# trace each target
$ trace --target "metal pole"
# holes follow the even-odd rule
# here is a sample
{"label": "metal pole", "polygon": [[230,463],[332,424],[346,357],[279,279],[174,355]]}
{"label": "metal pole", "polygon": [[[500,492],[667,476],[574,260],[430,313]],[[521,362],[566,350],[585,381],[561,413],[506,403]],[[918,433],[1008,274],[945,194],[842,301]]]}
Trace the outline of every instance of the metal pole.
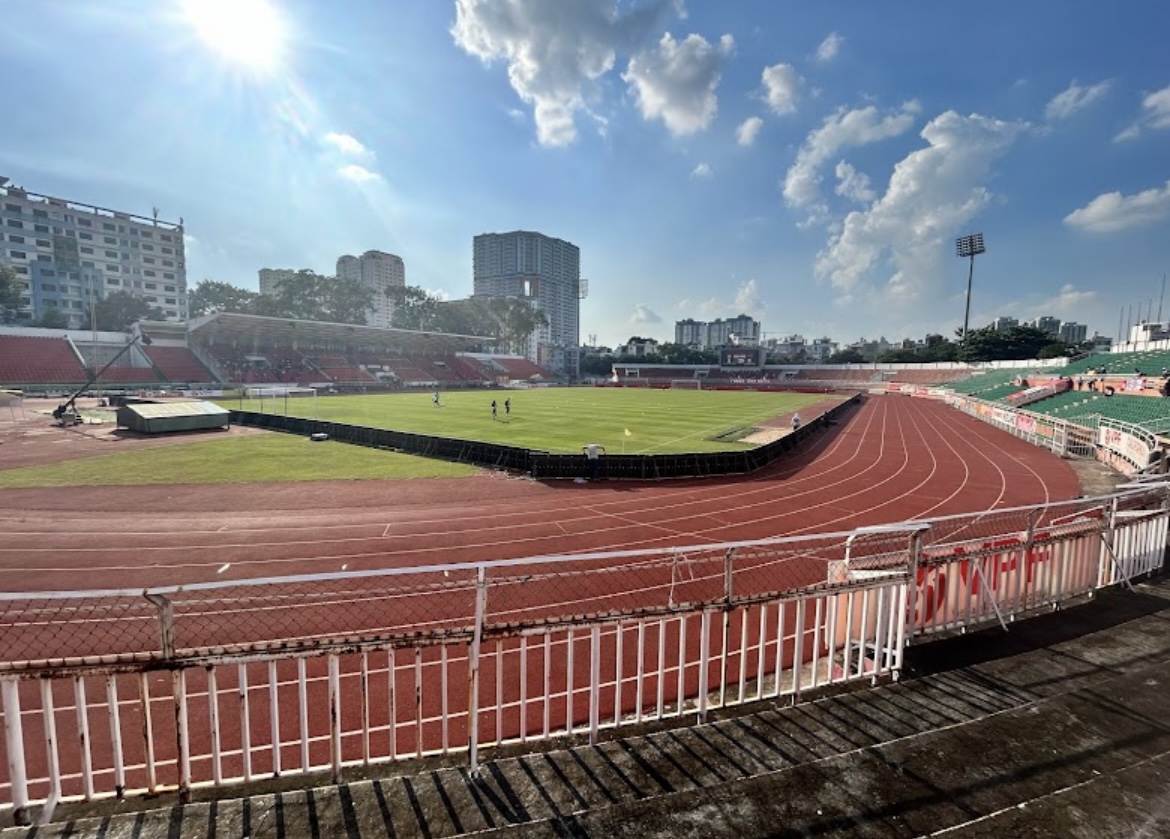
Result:
{"label": "metal pole", "polygon": [[966,307],[962,340],[966,342],[968,334],[969,318],[971,297],[973,273],[974,261],[974,253],[970,257],[966,299]]}
{"label": "metal pole", "polygon": [[1166,275],[1164,271],[1159,301],[1158,318],[1158,322],[1162,323],[1162,313],[1166,282]]}

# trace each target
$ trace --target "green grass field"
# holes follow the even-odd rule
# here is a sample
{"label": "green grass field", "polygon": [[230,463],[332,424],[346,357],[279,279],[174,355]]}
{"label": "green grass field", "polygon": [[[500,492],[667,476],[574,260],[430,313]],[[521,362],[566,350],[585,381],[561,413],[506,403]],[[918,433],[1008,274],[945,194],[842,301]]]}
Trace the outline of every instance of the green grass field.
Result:
{"label": "green grass field", "polygon": [[[594,442],[604,445],[611,454],[620,452],[650,454],[739,450],[750,446],[735,439],[766,419],[801,409],[826,397],[816,394],[671,389],[597,388],[538,388],[532,389],[441,392],[441,408],[433,407],[431,392],[324,397],[223,400],[224,407],[310,418],[558,452],[579,452],[583,445]],[[490,402],[498,402],[498,420],[492,421]],[[511,415],[505,415],[503,400],[512,402]]]}
{"label": "green grass field", "polygon": [[[556,452],[579,452],[585,443],[603,444],[609,453],[666,453],[740,450],[749,446],[736,440],[760,421],[802,409],[826,397],[816,394],[634,389],[551,388],[547,389],[443,392],[440,409],[433,406],[430,393],[370,395],[288,399],[288,411],[291,415],[527,447]],[[333,442],[313,443],[304,438],[278,432],[218,438],[211,433],[176,439],[175,444],[0,471],[0,488],[67,486],[308,481],[340,479],[403,479],[473,475],[475,467]],[[244,409],[283,414],[285,399],[243,400]],[[493,398],[499,404],[498,419],[493,422],[489,406]],[[503,399],[512,399],[512,414],[504,415]],[[223,400],[224,407],[240,408],[240,400]]]}
{"label": "green grass field", "polygon": [[274,432],[219,439],[211,432],[193,441],[114,454],[88,457],[52,464],[12,469],[0,472],[0,488],[207,483],[286,482],[343,479],[400,479],[468,476],[476,471],[476,467],[333,442],[315,443],[303,437]]}

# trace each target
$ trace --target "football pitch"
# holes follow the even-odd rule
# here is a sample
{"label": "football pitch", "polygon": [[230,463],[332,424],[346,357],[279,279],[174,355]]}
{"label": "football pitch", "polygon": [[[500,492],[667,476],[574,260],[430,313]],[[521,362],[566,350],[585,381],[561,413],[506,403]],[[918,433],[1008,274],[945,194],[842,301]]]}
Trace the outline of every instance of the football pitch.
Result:
{"label": "football pitch", "polygon": [[[586,443],[599,443],[610,453],[655,454],[741,450],[752,446],[739,440],[760,424],[827,399],[825,394],[674,389],[580,387],[484,390],[440,392],[438,408],[433,403],[433,392],[337,396],[221,400],[223,407],[523,447],[556,453],[579,452]],[[497,402],[496,418],[492,418],[491,401]]]}

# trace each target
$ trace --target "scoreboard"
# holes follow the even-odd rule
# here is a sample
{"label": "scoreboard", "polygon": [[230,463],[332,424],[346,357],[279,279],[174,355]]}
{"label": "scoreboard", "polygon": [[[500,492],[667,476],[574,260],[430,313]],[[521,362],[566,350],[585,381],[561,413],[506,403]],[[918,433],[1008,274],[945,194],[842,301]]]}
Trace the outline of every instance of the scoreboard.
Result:
{"label": "scoreboard", "polygon": [[725,347],[720,352],[720,367],[732,368],[761,369],[764,365],[765,351],[764,347]]}

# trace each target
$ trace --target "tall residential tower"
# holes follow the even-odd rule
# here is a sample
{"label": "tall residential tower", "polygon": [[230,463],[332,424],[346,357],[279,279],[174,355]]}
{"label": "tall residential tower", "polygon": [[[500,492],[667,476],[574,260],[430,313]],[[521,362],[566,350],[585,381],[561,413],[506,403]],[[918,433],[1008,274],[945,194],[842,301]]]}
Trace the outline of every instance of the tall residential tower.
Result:
{"label": "tall residential tower", "polygon": [[516,231],[508,233],[488,233],[475,236],[473,242],[473,294],[483,296],[524,298],[544,312],[550,325],[538,338],[539,342],[553,347],[570,348],[579,346],[580,302],[584,289],[580,274],[580,249],[569,242],[531,231]]}
{"label": "tall residential tower", "polygon": [[359,257],[344,254],[336,262],[336,276],[340,279],[356,280],[373,292],[373,306],[367,316],[367,325],[389,329],[394,309],[393,302],[386,293],[390,288],[404,288],[406,284],[404,262],[400,256],[375,250],[368,250]]}

